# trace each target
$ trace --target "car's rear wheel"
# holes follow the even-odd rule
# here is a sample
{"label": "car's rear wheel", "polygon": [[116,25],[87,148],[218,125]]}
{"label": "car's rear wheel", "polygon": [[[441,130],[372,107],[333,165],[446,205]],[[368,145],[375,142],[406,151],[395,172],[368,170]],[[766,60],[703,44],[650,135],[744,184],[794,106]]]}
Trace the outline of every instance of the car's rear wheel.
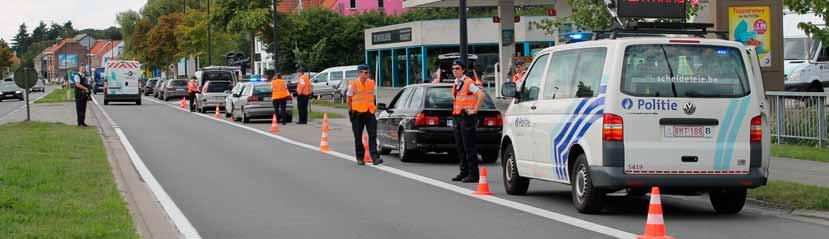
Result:
{"label": "car's rear wheel", "polygon": [[529,179],[524,177],[520,176],[517,169],[517,164],[513,146],[509,144],[506,148],[502,158],[502,167],[504,182],[505,190],[508,194],[515,195],[523,195],[527,192],[529,184]]}
{"label": "car's rear wheel", "polygon": [[136,100],[136,105],[142,105],[142,103],[141,99],[137,99],[139,100]]}
{"label": "car's rear wheel", "polygon": [[733,214],[737,213],[741,211],[745,203],[747,194],[747,190],[744,188],[733,188],[731,189],[726,189],[716,190],[709,192],[709,197],[713,207],[717,213],[724,214]]}
{"label": "car's rear wheel", "polygon": [[247,115],[243,107],[241,110],[242,116],[242,120],[240,120],[244,123],[250,123],[250,120]]}
{"label": "car's rear wheel", "polygon": [[406,145],[406,137],[404,131],[401,129],[399,132],[398,151],[398,155],[401,161],[404,162],[409,162],[413,161],[415,157],[417,157],[418,153],[416,150],[408,149]]}
{"label": "car's rear wheel", "polygon": [[597,213],[602,210],[605,197],[606,196],[604,192],[593,187],[592,177],[588,163],[584,154],[580,154],[576,159],[574,166],[574,169],[571,174],[572,201],[577,210],[582,213]]}

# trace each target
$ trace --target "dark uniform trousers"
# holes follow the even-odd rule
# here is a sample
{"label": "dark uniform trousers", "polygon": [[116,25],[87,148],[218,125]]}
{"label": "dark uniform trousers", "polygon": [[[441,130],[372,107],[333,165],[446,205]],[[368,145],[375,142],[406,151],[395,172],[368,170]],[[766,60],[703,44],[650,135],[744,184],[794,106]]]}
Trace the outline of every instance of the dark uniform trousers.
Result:
{"label": "dark uniform trousers", "polygon": [[297,103],[298,111],[299,116],[298,123],[302,124],[307,123],[308,115],[308,107],[310,96],[311,95],[298,95]]}
{"label": "dark uniform trousers", "polygon": [[456,145],[457,154],[459,159],[460,174],[469,177],[478,178],[478,163],[475,136],[477,124],[477,118],[474,116],[464,114],[459,116],[455,116],[454,130],[454,134]]}
{"label": "dark uniform trousers", "polygon": [[85,115],[87,105],[88,97],[86,93],[80,92],[80,90],[76,88],[75,99],[76,108],[77,120],[78,125],[85,125]]}
{"label": "dark uniform trousers", "polygon": [[190,110],[191,112],[195,111],[195,103],[196,93],[192,92],[190,93],[189,94],[189,100]]}
{"label": "dark uniform trousers", "polygon": [[274,109],[274,113],[276,114],[278,122],[284,124],[282,125],[286,124],[287,120],[287,98],[282,98],[284,99],[276,99],[272,100]]}
{"label": "dark uniform trousers", "polygon": [[368,140],[370,156],[373,161],[377,161],[379,158],[379,154],[377,151],[377,139],[376,141],[377,121],[375,115],[369,112],[362,113],[358,112],[353,112],[349,115],[351,116],[352,129],[354,134],[355,150],[356,159],[359,161],[363,161],[365,150],[364,145],[362,141],[363,129],[366,129],[369,137]]}

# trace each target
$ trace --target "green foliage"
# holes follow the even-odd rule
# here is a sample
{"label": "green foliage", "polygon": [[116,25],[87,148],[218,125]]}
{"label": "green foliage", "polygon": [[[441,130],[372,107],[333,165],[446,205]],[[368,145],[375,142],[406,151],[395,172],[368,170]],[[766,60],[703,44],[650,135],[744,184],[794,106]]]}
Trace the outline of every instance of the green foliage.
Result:
{"label": "green foliage", "polygon": [[26,52],[31,44],[31,38],[27,30],[27,25],[24,23],[19,26],[18,34],[13,38],[12,48],[19,56]]}
{"label": "green foliage", "polygon": [[[188,56],[199,57],[204,60],[200,61],[207,65],[208,47],[207,28],[208,18],[206,12],[202,11],[188,11],[184,17],[182,24],[178,25],[176,32],[179,37],[178,48],[178,57],[183,57]],[[240,41],[240,37],[238,33],[233,33],[213,27],[211,32],[213,51],[212,57],[215,62],[223,58],[224,54],[231,51],[235,51],[237,48],[236,42]]]}
{"label": "green foliage", "polygon": [[153,68],[165,68],[170,64],[177,62],[178,50],[178,37],[175,31],[182,21],[182,13],[174,13],[172,14],[164,15],[158,19],[158,24],[150,30],[147,36],[145,60],[147,60],[145,64]]}
{"label": "green foliage", "polygon": [[5,78],[5,75],[7,71],[11,66],[12,68],[13,61],[12,63],[13,52],[12,50],[6,42],[2,39],[0,39],[0,78]]}
{"label": "green foliage", "polygon": [[[784,0],[784,3],[788,9],[796,13],[801,14],[812,13],[822,18],[824,22],[829,22],[829,1],[823,0]],[[808,34],[821,41],[825,44],[829,44],[829,29],[824,26],[809,22],[802,22],[797,25],[798,27]]]}

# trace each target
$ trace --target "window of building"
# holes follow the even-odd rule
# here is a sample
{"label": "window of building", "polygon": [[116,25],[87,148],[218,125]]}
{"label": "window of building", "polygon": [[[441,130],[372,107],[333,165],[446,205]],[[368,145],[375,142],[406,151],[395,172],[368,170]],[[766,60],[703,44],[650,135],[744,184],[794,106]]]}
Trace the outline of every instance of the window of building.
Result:
{"label": "window of building", "polygon": [[354,9],[356,8],[356,0],[350,0],[350,3],[349,8]]}
{"label": "window of building", "polygon": [[378,0],[378,8],[382,8],[384,7],[384,3],[383,0]]}

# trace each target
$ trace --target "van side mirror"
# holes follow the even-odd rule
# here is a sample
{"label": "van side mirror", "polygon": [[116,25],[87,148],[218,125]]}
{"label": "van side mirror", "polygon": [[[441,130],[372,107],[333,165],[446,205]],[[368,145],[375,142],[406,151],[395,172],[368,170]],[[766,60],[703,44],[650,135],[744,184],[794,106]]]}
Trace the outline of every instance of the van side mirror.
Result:
{"label": "van side mirror", "polygon": [[229,94],[232,92],[230,90],[226,90],[225,92],[224,90],[224,94]]}
{"label": "van side mirror", "polygon": [[501,88],[501,94],[505,97],[512,97],[512,98],[516,97],[517,89],[517,85],[513,82],[507,82],[503,84]]}
{"label": "van side mirror", "polygon": [[377,109],[380,111],[386,111],[387,109],[387,105],[384,103],[380,103],[377,105]]}

